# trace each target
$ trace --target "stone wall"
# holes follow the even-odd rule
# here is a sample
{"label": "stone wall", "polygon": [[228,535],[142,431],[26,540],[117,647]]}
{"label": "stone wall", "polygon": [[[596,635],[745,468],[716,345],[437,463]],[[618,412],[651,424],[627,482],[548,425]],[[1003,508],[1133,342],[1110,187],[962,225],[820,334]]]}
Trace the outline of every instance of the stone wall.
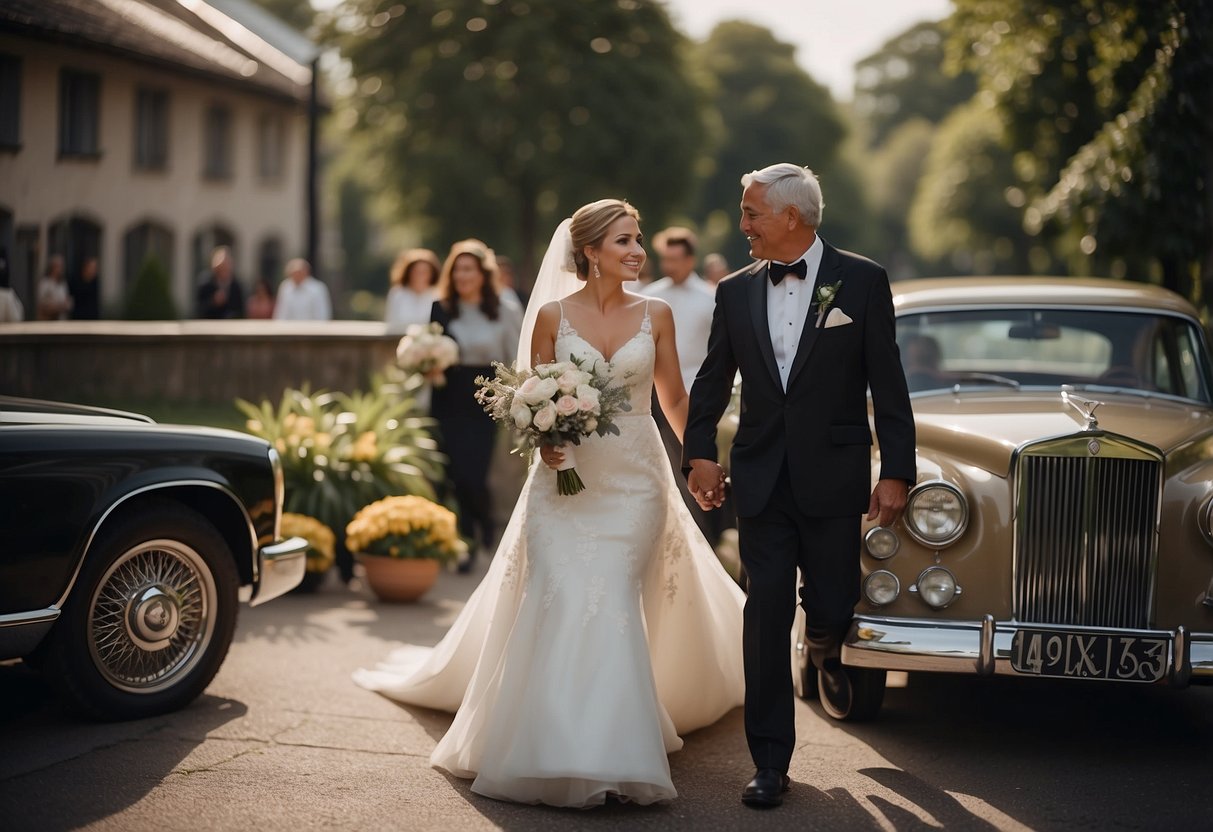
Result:
{"label": "stone wall", "polygon": [[392,362],[399,334],[389,334],[382,322],[341,321],[306,323],[244,320],[164,322],[72,321],[0,325],[0,394],[71,401],[160,400],[210,404],[229,404],[235,397],[278,400],[284,388],[310,384],[313,389],[351,391],[365,387],[370,375]]}

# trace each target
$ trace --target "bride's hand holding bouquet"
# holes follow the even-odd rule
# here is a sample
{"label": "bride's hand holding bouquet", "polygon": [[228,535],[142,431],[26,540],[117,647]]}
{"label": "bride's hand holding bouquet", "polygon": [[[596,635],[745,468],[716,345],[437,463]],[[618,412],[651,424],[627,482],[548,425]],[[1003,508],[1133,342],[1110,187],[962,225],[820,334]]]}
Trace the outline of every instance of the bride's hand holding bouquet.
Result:
{"label": "bride's hand holding bouquet", "polygon": [[586,487],[576,471],[572,447],[591,434],[604,435],[621,433],[613,420],[618,413],[631,410],[627,385],[612,384],[605,363],[580,360],[570,356],[570,360],[539,365],[531,369],[516,370],[498,362],[494,362],[495,378],[477,377],[477,399],[495,420],[507,423],[522,433],[521,451],[528,453],[541,446],[558,447],[565,457],[557,472],[557,490],[560,495],[577,494]]}

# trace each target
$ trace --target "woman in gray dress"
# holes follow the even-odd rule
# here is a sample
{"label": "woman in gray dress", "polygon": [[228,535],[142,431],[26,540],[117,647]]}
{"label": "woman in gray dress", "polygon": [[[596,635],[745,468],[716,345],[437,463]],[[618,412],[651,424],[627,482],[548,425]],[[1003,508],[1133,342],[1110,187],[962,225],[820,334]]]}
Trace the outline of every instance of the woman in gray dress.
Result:
{"label": "woman in gray dress", "polygon": [[434,389],[430,414],[438,421],[443,449],[449,458],[448,479],[457,502],[460,534],[469,541],[471,555],[459,571],[470,571],[477,547],[490,549],[497,540],[487,477],[498,426],[475,399],[477,375],[493,376],[492,361],[511,362],[521,331],[522,311],[516,302],[501,295],[494,253],[479,240],[470,239],[455,243],[447,256],[436,288],[439,298],[433,305],[432,316],[459,345],[460,363],[447,369],[445,385]]}

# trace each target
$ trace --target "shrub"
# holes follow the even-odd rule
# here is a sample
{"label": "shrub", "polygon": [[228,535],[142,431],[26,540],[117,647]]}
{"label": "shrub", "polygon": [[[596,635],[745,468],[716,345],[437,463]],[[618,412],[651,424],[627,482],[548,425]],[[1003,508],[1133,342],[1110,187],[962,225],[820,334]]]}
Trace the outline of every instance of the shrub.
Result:
{"label": "shrub", "polygon": [[124,317],[129,320],[177,320],[179,316],[172,298],[168,272],[158,258],[150,254],[143,262],[127,297]]}

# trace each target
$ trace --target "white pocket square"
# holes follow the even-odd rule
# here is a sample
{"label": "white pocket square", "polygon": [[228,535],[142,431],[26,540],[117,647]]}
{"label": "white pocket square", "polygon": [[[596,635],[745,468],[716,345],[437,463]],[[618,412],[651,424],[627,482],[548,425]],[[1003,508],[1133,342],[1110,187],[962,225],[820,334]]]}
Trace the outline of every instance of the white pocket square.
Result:
{"label": "white pocket square", "polygon": [[835,307],[829,311],[824,324],[824,328],[829,328],[851,324],[854,320],[850,317],[839,308]]}

